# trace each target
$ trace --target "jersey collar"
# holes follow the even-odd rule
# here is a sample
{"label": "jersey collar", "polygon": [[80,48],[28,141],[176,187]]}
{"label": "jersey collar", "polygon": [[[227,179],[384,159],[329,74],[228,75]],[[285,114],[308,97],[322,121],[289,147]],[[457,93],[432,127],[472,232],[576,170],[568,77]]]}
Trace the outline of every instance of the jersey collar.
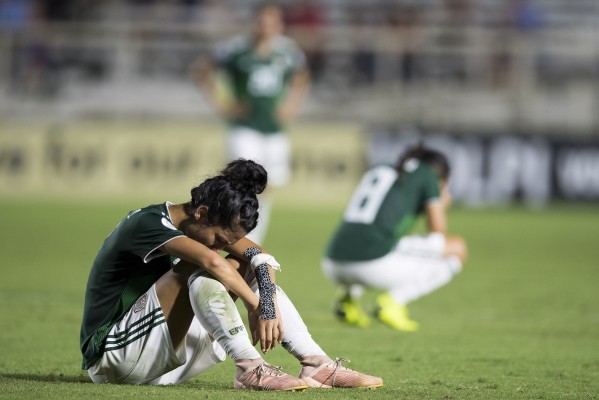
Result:
{"label": "jersey collar", "polygon": [[166,211],[165,215],[171,223],[172,225],[173,221],[172,218],[170,214],[169,206],[175,205],[175,203],[168,201],[167,200],[164,204]]}

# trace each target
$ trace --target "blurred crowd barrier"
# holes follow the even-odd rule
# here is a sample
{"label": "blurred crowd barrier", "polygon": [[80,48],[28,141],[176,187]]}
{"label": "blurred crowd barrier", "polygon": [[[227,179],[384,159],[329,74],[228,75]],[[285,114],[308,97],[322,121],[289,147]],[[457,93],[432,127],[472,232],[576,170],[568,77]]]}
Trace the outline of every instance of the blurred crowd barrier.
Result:
{"label": "blurred crowd barrier", "polygon": [[[304,112],[304,118],[416,124],[430,128],[469,132],[492,129],[531,134],[565,133],[575,135],[594,135],[599,129],[599,5],[596,0],[289,0],[284,2],[288,32],[306,52],[314,84]],[[190,68],[197,59],[207,55],[216,42],[248,31],[252,12],[257,2],[236,0],[107,1],[71,0],[0,0],[0,117],[68,119],[73,117],[170,116],[213,116],[190,75]]]}
{"label": "blurred crowd barrier", "polygon": [[[98,200],[126,200],[134,198],[145,201],[187,201],[191,188],[219,171],[226,162],[224,128],[218,123],[175,122],[161,123],[118,122],[110,124],[84,121],[47,126],[17,123],[0,125],[4,130],[0,137],[0,198],[24,198]],[[338,205],[346,201],[367,165],[366,138],[361,130],[353,124],[341,123],[303,123],[291,131],[293,150],[293,178],[288,186],[274,193],[283,203],[307,206]]]}
{"label": "blurred crowd barrier", "polygon": [[450,190],[455,202],[471,206],[508,205],[516,201],[535,207],[543,206],[552,200],[584,202],[599,202],[599,137],[577,137],[565,134],[560,135],[528,136],[507,133],[478,135],[421,132],[409,127],[371,126],[369,137],[369,163],[374,164],[383,163],[394,164],[405,150],[419,143],[437,149],[447,155],[451,167]]}
{"label": "blurred crowd barrier", "polygon": [[[366,130],[353,123],[314,123],[302,122],[289,132],[293,146],[292,179],[290,184],[274,193],[283,203],[303,206],[344,205],[368,165],[383,163],[394,164],[406,149],[420,142],[447,154],[451,167],[450,189],[456,203],[471,206],[506,205],[519,201],[536,208],[554,200],[584,202],[599,202],[599,137],[553,136],[522,136],[507,134],[476,135],[423,132],[410,127],[372,126]],[[190,188],[222,168],[226,161],[224,132],[220,123],[173,122],[126,122],[104,123],[78,121],[55,125],[15,123],[0,125],[4,130],[0,137],[0,198],[18,198],[115,200],[137,198],[144,201],[186,201]]]}

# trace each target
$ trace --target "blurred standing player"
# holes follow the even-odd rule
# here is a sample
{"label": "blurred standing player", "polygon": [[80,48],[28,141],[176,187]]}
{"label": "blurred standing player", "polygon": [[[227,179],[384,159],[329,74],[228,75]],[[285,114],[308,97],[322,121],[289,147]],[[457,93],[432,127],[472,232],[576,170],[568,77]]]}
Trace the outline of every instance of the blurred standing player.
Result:
{"label": "blurred standing player", "polygon": [[[400,331],[416,331],[420,325],[409,318],[407,304],[431,292],[449,282],[461,269],[466,257],[466,244],[461,237],[446,235],[447,227],[446,209],[450,206],[451,198],[448,189],[449,165],[444,155],[436,151],[418,147],[406,152],[399,160],[396,166],[376,166],[366,173],[353,195],[344,213],[343,219],[328,247],[323,263],[323,272],[342,288],[335,304],[335,311],[340,319],[350,324],[365,327],[369,325],[370,319],[359,303],[365,287],[384,291],[376,298],[375,315],[380,321]],[[426,215],[429,233],[421,236],[406,236],[421,213]]]}
{"label": "blurred standing player", "polygon": [[[229,123],[227,135],[229,159],[235,159],[241,157],[253,160],[263,165],[268,173],[270,185],[277,188],[284,185],[289,181],[291,149],[288,136],[283,132],[284,125],[295,117],[306,96],[309,86],[309,74],[306,67],[305,56],[293,40],[282,35],[284,26],[282,9],[274,3],[263,3],[255,14],[252,34],[245,36],[238,36],[216,46],[210,59],[201,61],[196,70],[198,83],[208,100]],[[260,199],[261,220],[250,238],[260,244],[266,235],[271,208],[271,199],[263,194]],[[218,72],[223,72],[226,84],[232,97],[231,101],[225,102],[219,98],[217,79]]]}

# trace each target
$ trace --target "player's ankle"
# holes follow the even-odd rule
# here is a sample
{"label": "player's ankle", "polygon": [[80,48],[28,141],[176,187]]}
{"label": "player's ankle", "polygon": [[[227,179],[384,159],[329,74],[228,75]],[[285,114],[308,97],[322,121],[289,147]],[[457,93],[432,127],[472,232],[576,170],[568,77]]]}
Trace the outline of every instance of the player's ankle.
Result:
{"label": "player's ankle", "polygon": [[326,362],[332,362],[332,361],[328,356],[324,355],[312,355],[310,356],[304,356],[299,358],[300,364],[303,366],[318,366]]}
{"label": "player's ankle", "polygon": [[238,371],[242,372],[252,368],[256,367],[265,362],[262,358],[258,358],[256,359],[240,359],[234,360],[234,363],[238,370]]}

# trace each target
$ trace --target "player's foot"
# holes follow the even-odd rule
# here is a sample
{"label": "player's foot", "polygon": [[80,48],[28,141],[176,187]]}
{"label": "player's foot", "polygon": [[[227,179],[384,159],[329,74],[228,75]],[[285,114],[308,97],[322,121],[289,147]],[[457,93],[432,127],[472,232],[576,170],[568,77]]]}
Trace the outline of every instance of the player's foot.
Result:
{"label": "player's foot", "polygon": [[359,302],[353,299],[348,295],[344,295],[343,297],[336,299],[334,307],[335,315],[343,322],[363,328],[369,327],[371,321],[368,315],[363,310]]}
{"label": "player's foot", "polygon": [[383,378],[368,375],[355,371],[341,365],[341,362],[349,362],[349,360],[341,358],[337,358],[333,360],[325,356],[311,356],[307,357],[303,357],[300,361],[303,366],[299,377],[311,387],[320,388],[375,388],[383,386]]}
{"label": "player's foot", "polygon": [[247,389],[277,391],[302,391],[309,387],[304,381],[298,378],[282,372],[281,368],[269,364],[260,359],[255,360],[242,360],[236,362],[237,372],[234,381],[234,387],[237,389]]}
{"label": "player's foot", "polygon": [[419,330],[419,325],[417,322],[410,319],[408,310],[406,306],[396,303],[389,294],[383,293],[376,298],[376,305],[375,314],[378,319],[387,325],[397,330],[407,332],[413,332]]}

